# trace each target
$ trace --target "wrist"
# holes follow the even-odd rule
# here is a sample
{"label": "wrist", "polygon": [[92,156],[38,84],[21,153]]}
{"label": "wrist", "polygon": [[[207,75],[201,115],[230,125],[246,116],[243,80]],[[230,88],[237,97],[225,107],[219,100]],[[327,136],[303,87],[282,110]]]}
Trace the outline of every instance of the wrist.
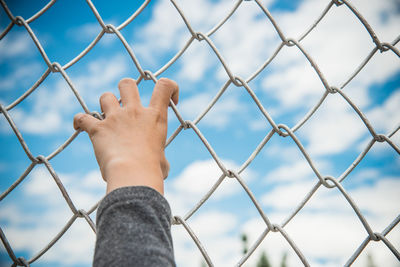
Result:
{"label": "wrist", "polygon": [[111,161],[102,171],[103,178],[107,183],[107,193],[108,193],[115,189],[122,187],[131,186],[146,186],[150,187],[154,189],[163,195],[164,191],[163,180],[163,176],[160,164],[157,160],[153,160],[144,158],[139,159],[141,160],[130,160],[126,159],[116,160]]}

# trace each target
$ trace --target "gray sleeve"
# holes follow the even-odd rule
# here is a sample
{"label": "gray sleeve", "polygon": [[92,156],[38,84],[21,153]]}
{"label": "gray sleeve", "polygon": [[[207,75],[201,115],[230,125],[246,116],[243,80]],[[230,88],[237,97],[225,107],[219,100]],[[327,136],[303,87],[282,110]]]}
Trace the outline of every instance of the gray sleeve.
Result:
{"label": "gray sleeve", "polygon": [[171,226],[171,211],[168,203],[164,197],[153,189],[143,186],[131,186],[117,189],[109,193],[101,202],[97,212],[97,237],[94,257],[93,266],[144,266],[175,266],[172,239],[170,230]]}

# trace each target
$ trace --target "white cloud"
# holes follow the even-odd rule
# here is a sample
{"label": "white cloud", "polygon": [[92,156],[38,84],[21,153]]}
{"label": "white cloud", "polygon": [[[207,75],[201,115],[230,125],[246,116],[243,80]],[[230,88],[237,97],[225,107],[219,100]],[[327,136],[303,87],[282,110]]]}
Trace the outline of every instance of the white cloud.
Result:
{"label": "white cloud", "polygon": [[87,103],[93,104],[97,104],[101,93],[108,91],[117,91],[117,85],[120,79],[122,79],[127,74],[128,64],[126,55],[117,54],[110,58],[108,57],[101,57],[95,60],[90,62],[87,67],[88,73],[71,77],[76,87],[79,92],[84,98]]}
{"label": "white cloud", "polygon": [[[394,218],[397,207],[396,203],[400,200],[396,190],[397,186],[400,182],[396,177],[385,177],[378,180],[374,181],[372,185],[363,184],[352,189],[347,190],[350,196],[353,197],[356,203],[365,214],[373,218]],[[265,205],[280,211],[288,211],[293,209],[306,195],[317,182],[316,180],[295,182],[287,184],[279,185],[263,196],[261,202]],[[350,208],[349,204],[345,201],[338,189],[326,189],[322,185],[311,199],[309,204],[306,205],[307,209],[320,212],[328,210],[332,212],[334,211],[347,212],[353,212]],[[381,224],[379,227],[383,227]]]}
{"label": "white cloud", "polygon": [[[241,247],[239,238],[230,235],[230,231],[234,230],[237,227],[238,219],[235,215],[219,210],[212,210],[214,211],[204,212],[188,220],[188,223],[204,247],[215,266],[232,266],[238,261]],[[186,266],[189,261],[200,264],[202,261],[202,257],[196,246],[188,246],[188,243],[192,243],[192,241],[188,241],[189,235],[183,230],[183,226],[173,226],[173,235],[177,266],[178,265]]]}
{"label": "white cloud", "polygon": [[180,226],[172,226],[171,232],[173,240],[174,248],[175,260],[178,266],[183,266],[187,263],[188,259],[196,264],[200,266],[201,262],[203,261],[201,254],[193,242],[191,238],[184,228]]}
{"label": "white cloud", "polygon": [[62,130],[72,132],[72,123],[66,123],[64,116],[77,107],[78,103],[74,98],[73,94],[67,84],[63,81],[60,80],[54,83],[54,87],[50,89],[45,86],[39,88],[29,97],[25,101],[28,103],[32,103],[33,108],[27,108],[27,106],[18,106],[11,110],[10,114],[17,127],[22,133],[39,134],[45,135],[49,134],[53,134]]}
{"label": "white cloud", "polygon": [[350,191],[351,195],[362,211],[367,211],[366,215],[367,219],[371,219],[378,218],[380,223],[376,225],[373,225],[373,228],[383,229],[388,224],[389,220],[393,220],[399,211],[399,207],[398,205],[400,198],[397,188],[398,190],[400,183],[399,177],[388,177],[375,182],[374,186],[369,186],[365,185],[354,190]]}
{"label": "white cloud", "polygon": [[102,29],[99,23],[98,22],[94,22],[92,23],[88,23],[81,25],[77,27],[68,29],[66,34],[67,36],[76,40],[82,42],[92,41],[101,31]]}
{"label": "white cloud", "polygon": [[[380,1],[374,1],[367,5],[361,0],[356,0],[353,4],[365,18],[375,31],[381,40],[389,40],[398,34],[398,27],[395,26],[400,22],[400,18],[398,16],[398,10],[395,8],[397,3],[395,0],[386,1],[383,3]],[[382,14],[387,15],[383,17]]]}
{"label": "white cloud", "polygon": [[210,30],[218,22],[227,15],[231,7],[235,4],[228,0],[224,0],[216,2],[210,1],[202,1],[196,0],[189,3],[185,1],[179,1],[178,5],[180,7],[194,29],[195,31],[199,32],[206,32]]}
{"label": "white cloud", "polygon": [[[339,7],[333,6],[320,24],[300,43],[314,60],[330,85],[339,87],[354,71],[374,47],[369,35],[361,24],[345,5]],[[299,115],[293,118],[294,124],[317,102],[325,91],[323,84],[307,60],[296,47],[284,47],[277,56],[267,68],[270,72],[263,76],[262,85],[266,96],[274,98],[280,102],[275,112],[274,118],[283,113],[294,111]],[[349,136],[343,137],[344,130],[341,132],[335,129],[352,125],[355,120],[348,112],[335,109],[330,114],[319,118],[322,128],[310,138],[311,150],[318,154],[328,154],[342,152],[346,145],[350,145],[357,141],[362,133],[358,123],[356,127],[349,131]],[[356,105],[363,109],[374,103],[368,91],[369,86],[384,82],[388,77],[392,77],[399,69],[397,57],[393,53],[389,52],[381,54],[378,51],[367,65],[345,89],[346,93]],[[397,36],[398,32],[395,28],[399,19],[394,10],[395,1],[386,1],[384,5],[379,1],[373,1],[367,5],[361,1],[355,1],[353,4],[371,22],[381,41],[391,42]],[[309,26],[326,6],[325,2],[309,0],[302,2],[297,10],[293,12],[287,11],[277,12],[272,14],[287,37],[297,38]],[[324,123],[324,119],[328,119],[333,125],[337,122],[332,120],[335,112],[340,112],[344,119],[338,125],[330,129],[328,123]],[[262,58],[256,49],[250,49],[251,52]],[[318,127],[314,126],[306,133],[311,133]],[[257,121],[252,124],[257,129]],[[339,140],[344,140],[344,142],[334,143]],[[386,19],[381,18],[384,13]],[[308,128],[307,124],[303,127]]]}
{"label": "white cloud", "polygon": [[[238,95],[230,95],[221,97],[209,112],[205,116],[201,121],[202,124],[220,129],[228,125],[233,119],[234,114],[240,114],[244,108],[241,104]],[[212,100],[214,96],[209,93],[199,93],[187,98],[183,99],[179,105],[178,109],[183,115],[185,119],[194,120],[208,105]]]}
{"label": "white cloud", "polygon": [[[243,2],[233,15],[229,19],[215,34],[212,38],[215,42],[216,46],[225,59],[228,66],[234,74],[246,78],[256,70],[269,57],[271,53],[279,44],[278,36],[270,23],[256,3],[252,2]],[[220,68],[217,76],[222,80],[229,79],[224,70]],[[266,6],[272,1],[264,1],[263,5]]]}
{"label": "white cloud", "polygon": [[[210,159],[211,160],[196,161],[187,166],[176,178],[172,178],[171,184],[166,189],[166,197],[169,201],[174,214],[181,214],[188,211],[194,204],[198,202],[203,195],[214,185],[222,174],[222,172],[214,160]],[[217,200],[230,196],[238,192],[240,188],[236,179],[226,178],[212,196]],[[229,160],[223,160],[223,162],[228,169],[234,170],[238,170],[239,166],[235,163]],[[241,174],[241,177],[248,181],[254,177],[254,173],[251,170],[247,169]]]}
{"label": "white cloud", "polygon": [[[295,162],[284,165],[282,165],[276,168],[269,172],[265,178],[265,182],[270,183],[279,183],[281,182],[286,183],[292,181],[296,181],[308,179],[312,178],[316,181],[317,177],[314,173],[308,162],[303,158]],[[320,162],[318,164],[314,163],[320,172],[329,164],[325,162]]]}
{"label": "white cloud", "polygon": [[356,184],[357,185],[361,185],[364,183],[374,181],[379,179],[380,178],[380,174],[378,170],[373,168],[366,168],[361,170],[355,174],[353,174],[351,179],[347,179],[346,177],[346,183]]}
{"label": "white cloud", "polygon": [[282,211],[283,210],[289,210],[294,208],[301,201],[317,182],[317,180],[313,181],[306,181],[292,183],[288,184],[284,184],[276,187],[269,192],[263,195],[261,199],[261,203],[267,207],[270,207],[274,209]]}
{"label": "white cloud", "polygon": [[279,144],[272,144],[270,143],[265,146],[264,151],[265,156],[279,158],[279,160],[287,162],[290,162],[297,161],[299,156],[301,156],[301,153],[297,146],[286,146],[282,144],[278,145]]}
{"label": "white cloud", "polygon": [[18,56],[24,55],[24,56],[33,54],[33,52],[36,52],[33,42],[28,34],[29,33],[23,33],[19,32],[14,34],[13,33],[9,33],[0,44],[0,50],[2,51],[6,51],[6,53],[1,53],[0,58],[0,62],[7,59],[14,58]]}
{"label": "white cloud", "polygon": [[0,133],[3,134],[10,134],[12,133],[12,129],[9,124],[7,120],[6,120],[4,116],[0,116]]}
{"label": "white cloud", "polygon": [[233,214],[229,213],[225,213],[218,210],[210,211],[196,216],[191,220],[189,222],[192,228],[196,233],[200,237],[207,239],[214,239],[218,236],[226,234],[233,230],[237,226],[238,220]]}
{"label": "white cloud", "polygon": [[[171,49],[176,50],[182,46],[190,37],[190,33],[176,8],[168,1],[159,1],[154,7],[151,19],[138,33],[143,45],[144,45],[152,52],[156,54],[161,52],[164,53]],[[229,0],[221,1],[217,3],[210,1],[198,1],[190,1],[190,3],[183,1],[177,1],[177,4],[183,12],[191,25],[196,32],[206,32],[225,16],[233,5]],[[156,38],[157,42],[153,42]]]}
{"label": "white cloud", "polygon": [[134,51],[138,52],[138,57],[143,59],[145,63],[150,64],[157,62],[160,56],[168,52],[175,47],[181,47],[185,41],[189,39],[190,35],[187,31],[185,31],[184,25],[178,13],[170,2],[166,1],[159,1],[154,7],[152,13],[151,20],[139,30],[134,33],[135,38],[137,41],[132,46]]}
{"label": "white cloud", "polygon": [[[387,134],[392,132],[400,123],[400,116],[398,110],[398,103],[400,103],[400,91],[396,89],[396,91],[392,93],[390,97],[380,106],[374,108],[368,112],[367,111],[367,116],[371,123],[374,128],[376,129],[377,133]],[[397,133],[392,136],[391,139],[397,146],[400,146],[400,135],[398,131]],[[393,149],[385,144],[385,146],[377,146],[377,151],[381,151],[386,148]]]}
{"label": "white cloud", "polygon": [[[360,64],[372,49],[373,45],[370,36],[345,5],[338,7],[333,7],[313,32],[301,42],[305,49],[315,61],[331,86],[340,86]],[[315,73],[308,75],[308,69],[312,70],[305,57],[294,46],[283,50],[273,62],[271,69],[273,73],[265,77],[264,84],[266,92],[271,94],[283,104],[285,108],[308,107],[317,100],[324,90],[323,85]],[[399,69],[395,56],[390,53],[381,56],[378,52],[346,90],[353,91],[365,90],[374,83],[382,82],[396,73]],[[390,42],[398,35],[394,28],[398,19],[392,10],[395,2],[388,1],[383,4],[379,1],[373,1],[367,5],[363,1],[351,3],[357,8],[368,11],[366,16],[373,21],[380,36],[386,36],[384,40]],[[319,1],[309,0],[302,3],[297,11],[279,14],[275,15],[277,22],[288,36],[297,37],[311,24],[300,22],[312,20],[318,16],[314,13],[322,11],[326,3]],[[364,99],[361,104],[370,104],[370,99]],[[387,15],[387,19],[381,19],[382,13]],[[359,92],[358,95],[366,95],[366,92]]]}
{"label": "white cloud", "polygon": [[[213,207],[211,210],[202,208],[189,219],[188,223],[205,247],[213,263],[217,266],[231,266],[240,259],[240,239],[230,233],[238,227],[238,219],[236,215]],[[208,160],[194,162],[186,167],[177,177],[170,177],[170,182],[166,184],[165,195],[169,202],[172,210],[172,214],[182,216],[192,208],[211,187],[223,173],[212,159]],[[182,226],[173,226],[172,229],[176,259],[178,265],[185,265],[189,262],[196,262],[200,265],[202,261],[202,256],[191,240],[188,234],[184,231]],[[233,196],[242,189],[236,179],[226,178],[208,201],[215,203]],[[250,181],[255,176],[251,170],[247,169],[241,176],[246,182]],[[228,160],[223,160],[223,162],[228,169],[236,170],[240,167],[233,162]]]}
{"label": "white cloud", "polygon": [[[316,213],[300,214],[290,223],[285,228],[285,230],[306,258],[311,266],[343,266],[350,257],[366,237],[366,232],[362,228],[360,223],[351,215],[326,213]],[[288,252],[288,266],[302,266],[301,262],[290,246],[279,233],[269,233],[252,258],[250,258],[248,264],[255,264],[259,254],[264,249],[267,253],[274,267],[279,264],[283,253]],[[375,263],[379,266],[397,266],[398,262],[385,245],[371,249],[371,242],[352,266],[366,266],[366,253],[373,254]],[[249,220],[244,229],[253,241],[258,237],[260,232],[265,229],[265,225],[256,222],[256,220]],[[397,233],[389,237],[393,240],[398,240],[399,236]]]}
{"label": "white cloud", "polygon": [[[338,189],[327,189],[321,186],[299,214],[285,227],[286,231],[310,261],[312,266],[317,265],[318,259],[324,259],[324,266],[334,266],[343,265],[365,238],[367,234],[361,223],[348,203]],[[398,203],[400,199],[396,190],[400,184],[398,177],[384,177],[370,185],[365,184],[346,190],[361,210],[373,230],[380,233],[398,214]],[[295,182],[287,185],[277,186],[270,192],[266,193],[262,199],[262,203],[269,207],[273,207],[276,212],[268,213],[273,223],[280,224],[299,203],[316,182]],[[385,245],[371,249],[369,245],[366,250],[371,252],[378,265],[384,263],[388,266],[395,266],[395,257],[389,252]],[[273,259],[277,257],[273,255],[280,255],[286,250],[290,250],[287,245],[278,243],[275,238],[268,236],[263,244]],[[253,241],[266,226],[254,218],[248,221],[244,228]],[[361,266],[365,263],[366,257],[364,252],[354,266]],[[400,240],[399,231],[395,231],[389,236],[390,240]],[[289,264],[297,264],[293,259],[297,257],[292,253]],[[274,232],[269,235],[278,235]],[[346,241],[342,242],[344,237]]]}
{"label": "white cloud", "polygon": [[[400,117],[398,113],[398,103],[400,103],[400,91],[397,89],[390,95],[382,105],[376,106],[366,112],[366,116],[370,122],[372,126],[378,134],[388,134],[392,132],[400,123]],[[393,150],[389,145],[385,143],[383,144],[375,143],[372,150],[371,149],[372,153],[382,153],[382,151]],[[371,140],[373,136],[369,136],[358,145],[359,150],[363,150]],[[390,138],[398,147],[400,144],[400,136],[399,131]]]}
{"label": "white cloud", "polygon": [[206,116],[203,122],[209,125],[217,127],[217,128],[226,126],[229,122],[234,121],[235,114],[240,114],[244,108],[240,102],[239,98],[231,97],[223,99],[214,106]]}
{"label": "white cloud", "polygon": [[194,120],[200,113],[200,111],[205,109],[212,99],[212,95],[205,93],[200,93],[202,94],[197,94],[194,96],[183,99],[179,104],[179,111],[188,119]]}
{"label": "white cloud", "polygon": [[180,61],[182,65],[181,71],[179,72],[178,76],[180,79],[198,82],[199,80],[204,78],[206,70],[207,70],[211,67],[213,61],[209,59],[212,55],[209,50],[211,49],[203,43],[194,42],[185,52],[182,56]]}
{"label": "white cloud", "polygon": [[2,78],[0,82],[0,89],[3,90],[8,90],[12,89],[20,91],[26,90],[29,88],[20,88],[22,84],[22,86],[31,86],[34,84],[29,84],[25,82],[32,78],[36,78],[40,74],[41,66],[42,65],[37,62],[26,62],[25,64],[21,64],[15,67],[15,70],[13,71],[8,75]]}
{"label": "white cloud", "polygon": [[352,147],[361,137],[367,133],[367,128],[354,110],[343,100],[335,95],[336,96],[329,96],[328,98],[310,120],[298,131],[298,135],[307,141],[305,146],[310,156],[319,155],[333,154],[342,152]]}
{"label": "white cloud", "polygon": [[[98,35],[102,29],[100,24],[96,21],[97,22],[91,22],[80,25],[76,27],[69,28],[66,32],[66,37],[76,41],[76,42],[88,44],[92,42]],[[114,42],[118,40],[118,38],[116,35],[104,34],[101,39],[95,46],[109,46],[116,43]],[[105,21],[106,25],[109,24],[115,25],[117,28],[118,24],[116,20],[109,21]]]}
{"label": "white cloud", "polygon": [[56,132],[62,128],[63,122],[60,113],[35,113],[34,115],[27,113],[20,109],[15,109],[13,113],[13,118],[16,123],[18,128],[21,132],[25,132],[33,134],[40,134],[44,135],[49,134]]}
{"label": "white cloud", "polygon": [[[248,126],[250,130],[254,131],[258,131],[268,129],[270,126],[268,121],[264,118],[260,118],[256,120],[251,120],[248,122]],[[268,113],[269,112],[272,110],[268,109]],[[270,115],[271,115],[273,116],[274,115],[270,113]]]}
{"label": "white cloud", "polygon": [[[88,209],[98,201],[102,197],[105,192],[105,183],[101,177],[99,170],[94,170],[81,177],[77,174],[73,174],[57,173],[64,186],[67,190],[72,201],[81,207],[84,205],[84,208]],[[35,168],[30,175],[29,182],[23,185],[23,189],[26,194],[39,198],[57,198],[61,193],[57,187],[53,178],[43,166]],[[60,202],[58,202],[54,199],[53,205],[60,205]]]}
{"label": "white cloud", "polygon": [[59,263],[61,258],[64,265],[67,266],[75,266],[78,264],[83,264],[92,265],[95,241],[95,235],[89,225],[82,219],[78,219],[65,234],[60,240],[60,242],[57,242],[52,249],[51,249],[45,254],[44,259],[46,261]]}
{"label": "white cloud", "polygon": [[263,86],[267,92],[279,100],[283,109],[290,109],[299,105],[309,107],[320,97],[321,97],[325,89],[322,84],[318,79],[318,77],[309,69],[311,68],[306,62],[298,62],[283,70],[274,72],[265,79],[263,83]]}
{"label": "white cloud", "polygon": [[80,185],[83,189],[88,190],[104,190],[105,188],[105,183],[102,178],[101,174],[99,170],[94,170],[87,173],[84,178],[80,183]]}
{"label": "white cloud", "polygon": [[400,100],[400,88],[397,88],[381,106],[376,107],[367,112],[366,113],[367,117],[370,121],[374,128],[380,131],[384,134],[388,133],[390,131],[394,130],[395,126],[400,125],[400,115],[398,111]]}
{"label": "white cloud", "polygon": [[[62,228],[72,216],[71,212],[52,177],[44,166],[38,166],[30,173],[21,185],[21,192],[26,200],[31,199],[35,207],[40,207],[40,213],[34,210],[30,209],[30,204],[22,202],[16,203],[6,201],[3,206],[0,212],[0,219],[4,222],[2,228],[15,251],[25,250],[32,254],[39,252]],[[68,258],[62,261],[63,266],[68,266],[78,264],[91,264],[94,247],[95,236],[86,221],[79,217],[64,235],[39,261],[46,263],[53,262],[59,262],[60,258]],[[88,173],[81,178],[76,174],[68,174],[58,173],[60,179],[63,183],[77,209],[83,209],[87,210],[91,207],[104,195],[105,189],[105,184],[102,180],[99,171],[95,170]]]}
{"label": "white cloud", "polygon": [[[265,58],[259,55],[266,55],[270,48],[258,45],[276,36],[273,30],[267,31],[263,29],[269,26],[265,19],[255,16],[262,12],[255,3],[249,3],[243,2],[232,17],[211,37],[220,51],[235,74],[245,75],[256,69]],[[133,45],[134,49],[148,62],[153,64],[160,55],[176,52],[190,39],[190,33],[176,9],[167,1],[160,1],[154,8],[151,20],[137,34],[141,41]],[[227,15],[235,3],[226,0],[221,2],[203,1],[177,2],[195,32],[201,32],[205,34]],[[195,39],[180,61],[181,66],[178,77],[184,77],[195,82],[203,77],[206,71],[215,66],[209,58],[216,57],[204,40],[198,45]],[[221,68],[217,76],[226,81],[227,76]],[[204,49],[198,49],[202,47],[207,47],[208,51]],[[211,53],[205,57],[206,52]],[[168,24],[168,28],[162,26]]]}
{"label": "white cloud", "polygon": [[22,188],[27,195],[37,196],[41,197],[45,196],[53,198],[59,196],[53,193],[57,192],[56,185],[52,177],[48,171],[44,166],[39,166],[32,170],[28,177],[26,178],[26,182],[24,183]]}
{"label": "white cloud", "polygon": [[[78,101],[69,86],[64,79],[60,77],[60,79],[53,82],[54,83],[39,86],[31,96],[27,98],[26,102],[32,103],[32,108],[27,108],[27,106],[16,106],[10,113],[18,128],[23,133],[38,134],[45,135],[58,133],[63,131],[72,133],[73,129],[72,124],[72,118],[75,112],[83,112]],[[89,63],[87,67],[89,72],[76,75],[70,75],[70,79],[81,96],[89,107],[95,105],[97,111],[101,111],[98,105],[98,99],[103,92],[112,90],[116,93],[118,82],[126,72],[127,68],[127,63],[125,58],[120,55],[116,55],[111,58],[100,58]],[[1,123],[2,131],[10,133],[8,124]],[[53,74],[57,76],[62,74]]]}
{"label": "white cloud", "polygon": [[[32,104],[32,108],[27,105],[20,105],[14,108],[9,112],[17,127],[22,133],[39,134],[44,135],[53,134],[62,131],[72,132],[72,122],[66,122],[64,116],[77,107],[78,103],[74,98],[73,94],[67,84],[63,81],[57,80],[51,89],[44,85],[36,89],[36,91],[22,103],[27,103]],[[9,125],[2,123],[2,130],[6,133],[11,133]]]}
{"label": "white cloud", "polygon": [[[336,189],[327,189],[322,186],[305,206],[285,228],[286,232],[306,257],[311,266],[336,266],[343,265],[356,250],[366,237],[367,233],[352,209],[341,193]],[[267,227],[260,217],[248,218],[241,218],[220,209],[211,210],[201,210],[187,221],[209,254],[211,259],[216,266],[232,266],[237,263],[240,258],[242,245],[238,236],[231,234],[239,227],[241,232],[247,234],[250,247]],[[397,216],[399,197],[395,190],[399,185],[399,178],[385,177],[369,185],[363,185],[347,190],[356,203],[360,208],[374,231],[380,232]],[[280,224],[298,204],[315,183],[302,181],[275,187],[272,191],[266,194],[263,200],[265,205],[276,207],[274,211],[266,213],[272,222]],[[285,239],[278,233],[270,232],[265,239],[246,263],[246,265],[255,265],[259,258],[262,251],[266,251],[273,266],[280,264],[283,254],[288,251],[288,266],[300,266],[301,262]],[[189,261],[200,262],[201,256],[182,226],[173,226],[173,232],[177,263],[184,265]],[[355,262],[353,266],[365,266],[368,254],[372,254],[374,262],[378,265],[396,266],[397,262],[395,257],[381,241],[377,247],[372,241]],[[400,232],[396,228],[387,236],[394,245],[400,238]]]}
{"label": "white cloud", "polygon": [[[167,55],[168,60],[176,53],[183,48],[185,43],[190,39],[191,35],[184,22],[175,8],[169,1],[159,1],[154,7],[151,19],[147,24],[138,31],[134,33],[138,42],[135,42],[132,46],[137,53],[139,58],[143,60],[144,64],[149,64],[153,67],[160,68],[159,62],[160,57]],[[210,1],[190,1],[190,3],[183,1],[176,3],[184,13],[190,24],[195,32],[201,32],[205,33],[220,21],[228,12],[233,3],[225,0],[217,3]],[[214,66],[213,61],[209,60],[211,56],[215,56],[205,41],[199,42],[195,39],[178,61],[179,67],[177,77],[191,81],[198,81],[203,78],[207,70]],[[167,63],[166,59],[163,64]]]}

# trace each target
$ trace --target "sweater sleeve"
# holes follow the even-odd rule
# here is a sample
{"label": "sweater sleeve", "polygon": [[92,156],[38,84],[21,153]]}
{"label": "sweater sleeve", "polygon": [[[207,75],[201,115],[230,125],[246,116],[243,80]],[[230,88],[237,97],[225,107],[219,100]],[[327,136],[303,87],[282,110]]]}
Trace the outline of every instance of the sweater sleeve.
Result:
{"label": "sweater sleeve", "polygon": [[97,213],[97,237],[94,256],[93,266],[175,266],[171,233],[171,211],[168,203],[164,197],[152,188],[141,186],[133,186],[116,189],[109,193],[100,203]]}

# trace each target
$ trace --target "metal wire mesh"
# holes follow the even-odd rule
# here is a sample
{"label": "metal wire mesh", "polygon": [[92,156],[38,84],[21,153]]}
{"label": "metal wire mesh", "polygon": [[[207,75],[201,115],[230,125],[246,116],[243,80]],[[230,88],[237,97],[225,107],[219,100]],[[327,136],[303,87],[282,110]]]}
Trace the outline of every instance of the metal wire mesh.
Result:
{"label": "metal wire mesh", "polygon": [[[4,38],[13,27],[22,27],[28,32],[47,66],[47,69],[31,88],[27,89],[19,98],[5,106],[0,104],[0,111],[14,132],[31,163],[19,178],[5,191],[0,196],[0,202],[23,181],[36,165],[43,164],[53,178],[73,215],[56,236],[34,256],[29,259],[19,257],[14,253],[12,244],[7,240],[6,234],[0,227],[0,238],[14,266],[29,266],[49,250],[71,226],[79,218],[83,218],[96,233],[95,225],[89,215],[96,210],[97,204],[88,210],[79,209],[71,199],[50,161],[64,150],[81,133],[77,131],[48,156],[37,156],[33,155],[9,112],[23,101],[52,73],[59,73],[68,85],[85,112],[101,118],[100,113],[90,111],[73,82],[65,71],[84,57],[99,41],[106,34],[115,34],[125,48],[140,74],[137,78],[138,83],[144,80],[152,80],[156,82],[157,78],[180,58],[193,42],[204,42],[208,44],[223,67],[229,78],[205,110],[193,121],[186,120],[171,101],[171,105],[180,125],[167,140],[167,147],[184,130],[191,130],[202,142],[215,162],[223,173],[212,187],[186,215],[173,217],[173,224],[182,226],[192,238],[209,266],[214,265],[206,249],[190,226],[189,218],[201,207],[220,185],[224,179],[235,179],[251,200],[265,224],[265,229],[248,251],[237,263],[238,267],[244,264],[270,232],[277,232],[281,234],[305,266],[309,266],[309,262],[302,252],[302,248],[298,246],[285,230],[285,226],[303,209],[309,200],[322,186],[340,192],[350,205],[366,230],[366,237],[344,265],[348,266],[352,264],[371,241],[382,241],[393,254],[400,260],[400,252],[385,236],[400,222],[400,214],[382,231],[372,229],[357,204],[346,191],[341,183],[357,166],[376,142],[386,142],[400,155],[400,149],[391,138],[399,131],[400,126],[396,126],[393,131],[383,134],[377,132],[360,109],[345,93],[344,88],[367,64],[377,52],[391,52],[400,57],[400,53],[396,46],[400,39],[400,35],[392,42],[382,42],[362,14],[347,0],[331,0],[314,23],[298,38],[291,38],[285,35],[267,8],[258,0],[254,1],[274,28],[281,41],[270,58],[266,59],[262,65],[247,78],[236,76],[231,70],[218,49],[210,38],[232,16],[243,1],[238,0],[226,16],[207,33],[199,32],[190,24],[190,20],[174,0],[170,1],[180,15],[191,36],[184,45],[169,62],[156,71],[144,70],[132,49],[120,31],[134,20],[146,7],[151,0],[145,1],[128,19],[118,26],[105,23],[91,0],[86,1],[102,29],[95,39],[77,56],[63,66],[49,58],[39,39],[29,24],[46,12],[56,1],[52,0],[29,19],[14,15],[3,0],[0,0],[2,6],[11,21],[6,29],[0,34],[0,40]],[[317,178],[312,189],[293,210],[286,220],[278,224],[272,222],[263,210],[255,196],[240,175],[246,169],[274,135],[278,135],[283,138],[290,138],[295,142]],[[339,94],[355,112],[368,130],[371,136],[370,141],[350,166],[338,177],[324,176],[318,169],[295,133],[311,118],[325,100],[329,94]],[[249,82],[255,78],[269,65],[284,46],[297,48],[311,64],[326,91],[308,113],[291,128],[284,124],[277,124],[249,85]],[[235,171],[227,168],[197,126],[202,119],[214,106],[226,89],[232,85],[244,88],[254,101],[259,110],[272,127],[271,131],[267,134],[248,159]],[[300,43],[314,29],[327,13],[335,7],[349,9],[363,26],[375,45],[368,55],[342,84],[336,87],[329,83],[309,52]]]}

